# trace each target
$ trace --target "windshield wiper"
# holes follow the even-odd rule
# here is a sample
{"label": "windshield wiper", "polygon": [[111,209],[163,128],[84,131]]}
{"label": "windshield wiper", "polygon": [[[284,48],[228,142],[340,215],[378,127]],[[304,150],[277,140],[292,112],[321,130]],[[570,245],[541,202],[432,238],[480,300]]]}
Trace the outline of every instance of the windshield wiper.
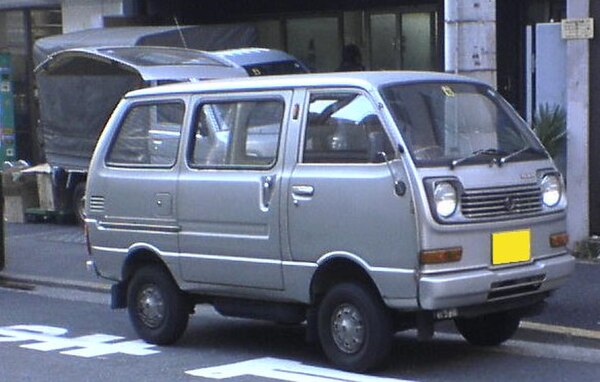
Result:
{"label": "windshield wiper", "polygon": [[511,159],[523,153],[528,152],[529,152],[546,156],[546,152],[544,150],[531,146],[526,146],[522,148],[507,155],[500,158],[499,163],[500,167],[502,165]]}
{"label": "windshield wiper", "polygon": [[483,149],[475,151],[471,154],[467,156],[453,160],[451,163],[450,168],[453,169],[458,165],[469,160],[482,156],[493,156],[495,161],[496,157],[508,154],[504,151],[492,148],[487,149]]}

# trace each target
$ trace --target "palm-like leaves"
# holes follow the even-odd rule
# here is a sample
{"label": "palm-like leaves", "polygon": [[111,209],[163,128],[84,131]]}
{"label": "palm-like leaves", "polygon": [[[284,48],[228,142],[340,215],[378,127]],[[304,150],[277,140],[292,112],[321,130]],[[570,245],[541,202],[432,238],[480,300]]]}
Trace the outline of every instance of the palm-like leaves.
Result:
{"label": "palm-like leaves", "polygon": [[554,157],[558,153],[559,149],[565,138],[566,134],[566,112],[561,106],[557,105],[550,106],[549,104],[544,104],[539,106],[538,111],[534,116],[533,125],[533,129],[536,134],[551,156]]}

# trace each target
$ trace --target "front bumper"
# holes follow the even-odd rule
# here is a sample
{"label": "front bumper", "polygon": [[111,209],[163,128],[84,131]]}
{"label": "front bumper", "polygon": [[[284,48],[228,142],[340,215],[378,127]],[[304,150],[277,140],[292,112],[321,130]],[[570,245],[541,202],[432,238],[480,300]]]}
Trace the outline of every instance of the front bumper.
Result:
{"label": "front bumper", "polygon": [[529,264],[500,269],[482,269],[426,275],[422,275],[419,280],[419,301],[421,309],[433,310],[459,308],[476,305],[500,303],[500,302],[532,295],[543,295],[563,285],[574,270],[575,260],[570,254],[565,253],[554,257],[536,260]]}

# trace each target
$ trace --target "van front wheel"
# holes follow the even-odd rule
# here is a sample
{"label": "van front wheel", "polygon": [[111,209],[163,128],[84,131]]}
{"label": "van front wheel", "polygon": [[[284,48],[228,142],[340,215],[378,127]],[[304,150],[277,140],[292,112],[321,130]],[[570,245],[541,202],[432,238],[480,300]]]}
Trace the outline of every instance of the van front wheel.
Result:
{"label": "van front wheel", "polygon": [[318,314],[318,330],[320,342],[325,354],[335,366],[348,371],[362,372],[380,365],[389,356],[392,340],[392,327],[390,314],[378,295],[362,285],[350,283],[342,283],[331,288],[324,297],[319,307]]}
{"label": "van front wheel", "polygon": [[167,345],[176,342],[186,329],[189,318],[190,308],[188,300],[175,283],[172,278],[162,267],[155,265],[149,265],[141,268],[135,273],[129,284],[128,293],[128,312],[133,326],[140,338],[149,343],[160,345]]}
{"label": "van front wheel", "polygon": [[521,320],[519,316],[509,312],[500,312],[473,318],[459,318],[455,319],[455,324],[458,330],[465,339],[471,344],[479,346],[497,346],[509,339],[514,335],[518,328]]}

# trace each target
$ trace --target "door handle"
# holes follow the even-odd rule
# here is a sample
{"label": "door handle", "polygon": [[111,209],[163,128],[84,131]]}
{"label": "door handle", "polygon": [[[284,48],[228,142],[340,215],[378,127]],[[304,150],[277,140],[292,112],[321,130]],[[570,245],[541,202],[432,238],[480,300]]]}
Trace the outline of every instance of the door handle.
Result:
{"label": "door handle", "polygon": [[303,197],[312,197],[314,194],[314,187],[309,185],[293,185],[292,188],[292,193],[294,196]]}
{"label": "door handle", "polygon": [[271,176],[265,176],[261,178],[261,210],[268,211],[272,196],[273,196],[276,176],[275,175]]}

